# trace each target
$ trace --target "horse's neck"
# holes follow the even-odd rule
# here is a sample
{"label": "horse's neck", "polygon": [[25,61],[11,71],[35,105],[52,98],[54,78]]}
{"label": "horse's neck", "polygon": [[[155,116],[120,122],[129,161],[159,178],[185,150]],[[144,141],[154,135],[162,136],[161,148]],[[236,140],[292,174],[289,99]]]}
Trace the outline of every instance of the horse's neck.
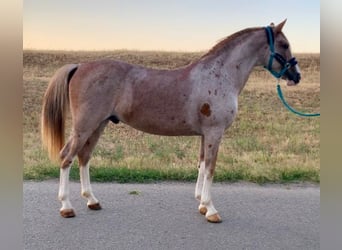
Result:
{"label": "horse's neck", "polygon": [[207,68],[211,74],[222,77],[226,81],[227,87],[235,89],[239,94],[247,82],[247,81],[250,74],[255,66],[259,65],[261,60],[262,54],[262,45],[264,41],[259,41],[263,38],[260,37],[260,33],[255,32],[244,39],[240,38],[235,38],[240,40],[235,42],[235,46],[231,46],[221,53],[217,53],[217,55],[202,61],[208,64],[203,68]]}

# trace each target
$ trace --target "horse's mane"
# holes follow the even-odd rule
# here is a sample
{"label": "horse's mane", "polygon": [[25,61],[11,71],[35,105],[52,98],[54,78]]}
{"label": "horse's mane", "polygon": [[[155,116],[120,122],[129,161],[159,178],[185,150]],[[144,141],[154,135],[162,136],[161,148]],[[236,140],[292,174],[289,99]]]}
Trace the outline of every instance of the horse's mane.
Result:
{"label": "horse's mane", "polygon": [[227,37],[222,39],[213,47],[206,53],[201,57],[201,58],[205,57],[209,55],[215,54],[222,49],[226,49],[231,43],[232,41],[241,36],[247,33],[255,31],[262,29],[261,27],[256,27],[258,28],[247,28],[239,31]]}

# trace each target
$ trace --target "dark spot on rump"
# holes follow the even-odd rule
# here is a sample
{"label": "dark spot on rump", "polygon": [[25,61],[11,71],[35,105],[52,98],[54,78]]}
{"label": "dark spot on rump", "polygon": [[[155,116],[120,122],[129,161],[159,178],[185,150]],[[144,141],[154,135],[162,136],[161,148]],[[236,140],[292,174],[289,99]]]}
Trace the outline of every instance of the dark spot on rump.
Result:
{"label": "dark spot on rump", "polygon": [[204,115],[208,117],[211,115],[211,111],[210,106],[208,103],[204,103],[201,108],[200,112]]}
{"label": "dark spot on rump", "polygon": [[212,144],[209,144],[208,147],[211,148],[212,146]]}
{"label": "dark spot on rump", "polygon": [[234,114],[234,110],[231,110],[231,114]]}
{"label": "dark spot on rump", "polygon": [[171,119],[173,122],[175,119],[175,117],[172,116]]}
{"label": "dark spot on rump", "polygon": [[208,91],[209,95],[211,95],[211,91],[209,89]]}
{"label": "dark spot on rump", "polygon": [[217,89],[215,89],[214,94],[216,97],[217,93]]}

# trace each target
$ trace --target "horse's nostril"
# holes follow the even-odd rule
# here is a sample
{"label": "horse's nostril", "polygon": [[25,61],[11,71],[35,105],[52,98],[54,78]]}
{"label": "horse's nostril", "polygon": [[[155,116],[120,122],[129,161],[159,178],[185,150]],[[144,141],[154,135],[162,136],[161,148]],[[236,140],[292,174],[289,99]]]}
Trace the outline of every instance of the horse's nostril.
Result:
{"label": "horse's nostril", "polygon": [[301,80],[301,74],[297,73],[296,76],[295,82],[296,84],[300,82],[299,81]]}

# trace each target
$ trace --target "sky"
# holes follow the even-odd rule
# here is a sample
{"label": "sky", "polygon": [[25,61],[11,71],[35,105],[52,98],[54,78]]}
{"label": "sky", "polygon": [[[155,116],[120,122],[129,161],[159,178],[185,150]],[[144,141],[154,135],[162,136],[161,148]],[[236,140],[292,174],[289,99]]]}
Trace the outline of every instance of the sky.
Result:
{"label": "sky", "polygon": [[23,0],[23,49],[32,49],[65,50],[113,50],[117,49],[140,50],[187,51],[207,51],[221,39],[244,28],[266,26],[273,22],[277,24],[287,18],[287,22],[283,30],[289,41],[293,52],[320,53],[320,0],[184,0],[96,0]]}

